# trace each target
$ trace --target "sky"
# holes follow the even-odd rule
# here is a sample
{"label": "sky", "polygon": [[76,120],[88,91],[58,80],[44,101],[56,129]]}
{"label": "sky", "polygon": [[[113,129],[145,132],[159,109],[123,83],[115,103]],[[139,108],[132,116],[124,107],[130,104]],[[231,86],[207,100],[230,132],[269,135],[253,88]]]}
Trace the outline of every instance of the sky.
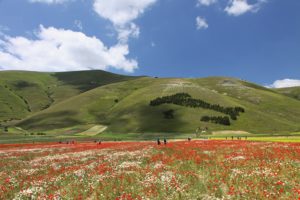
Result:
{"label": "sky", "polygon": [[234,77],[271,87],[281,87],[300,86],[300,0],[295,0],[0,0],[0,70],[60,71],[71,71],[99,69],[121,74],[132,75],[144,75],[162,77],[182,77],[191,78],[213,76],[223,76]]}

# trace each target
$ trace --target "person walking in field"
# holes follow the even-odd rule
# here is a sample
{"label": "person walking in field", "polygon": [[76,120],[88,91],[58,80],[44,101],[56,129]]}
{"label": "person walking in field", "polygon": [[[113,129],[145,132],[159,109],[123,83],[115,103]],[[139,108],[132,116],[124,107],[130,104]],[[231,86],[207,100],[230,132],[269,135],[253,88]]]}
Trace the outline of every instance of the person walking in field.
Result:
{"label": "person walking in field", "polygon": [[165,137],[164,139],[164,145],[168,144],[167,143],[167,141]]}
{"label": "person walking in field", "polygon": [[157,140],[157,144],[160,145],[161,143],[159,137]]}

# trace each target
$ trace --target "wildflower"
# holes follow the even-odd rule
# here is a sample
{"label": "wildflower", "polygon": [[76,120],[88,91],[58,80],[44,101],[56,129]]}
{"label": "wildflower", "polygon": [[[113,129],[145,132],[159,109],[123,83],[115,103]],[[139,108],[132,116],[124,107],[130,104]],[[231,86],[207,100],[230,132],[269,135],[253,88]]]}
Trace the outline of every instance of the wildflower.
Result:
{"label": "wildflower", "polygon": [[286,184],[282,181],[278,181],[277,180],[276,185],[284,185]]}

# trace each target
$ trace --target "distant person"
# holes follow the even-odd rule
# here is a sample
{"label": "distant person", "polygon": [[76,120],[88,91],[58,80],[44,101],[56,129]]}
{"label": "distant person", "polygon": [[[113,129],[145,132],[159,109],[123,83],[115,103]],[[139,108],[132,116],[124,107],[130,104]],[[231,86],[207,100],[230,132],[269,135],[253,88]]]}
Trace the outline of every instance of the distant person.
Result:
{"label": "distant person", "polygon": [[161,143],[159,138],[157,138],[157,145],[160,145]]}
{"label": "distant person", "polygon": [[98,145],[101,145],[102,141],[100,139],[98,142]]}
{"label": "distant person", "polygon": [[167,141],[165,137],[164,139],[164,145],[168,144],[167,143]]}
{"label": "distant person", "polygon": [[191,138],[189,136],[188,139],[189,143],[191,140]]}

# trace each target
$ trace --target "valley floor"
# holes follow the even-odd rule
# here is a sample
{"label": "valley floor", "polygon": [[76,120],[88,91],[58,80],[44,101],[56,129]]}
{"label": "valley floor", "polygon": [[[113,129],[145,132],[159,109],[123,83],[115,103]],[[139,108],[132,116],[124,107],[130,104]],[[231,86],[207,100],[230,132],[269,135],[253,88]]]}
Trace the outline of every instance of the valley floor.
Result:
{"label": "valley floor", "polygon": [[158,145],[154,142],[93,142],[75,142],[74,144],[58,143],[12,144],[0,144],[0,199],[127,199],[252,199],[300,199],[300,143],[259,142],[240,140],[193,140],[191,141],[171,141],[166,144]]}

